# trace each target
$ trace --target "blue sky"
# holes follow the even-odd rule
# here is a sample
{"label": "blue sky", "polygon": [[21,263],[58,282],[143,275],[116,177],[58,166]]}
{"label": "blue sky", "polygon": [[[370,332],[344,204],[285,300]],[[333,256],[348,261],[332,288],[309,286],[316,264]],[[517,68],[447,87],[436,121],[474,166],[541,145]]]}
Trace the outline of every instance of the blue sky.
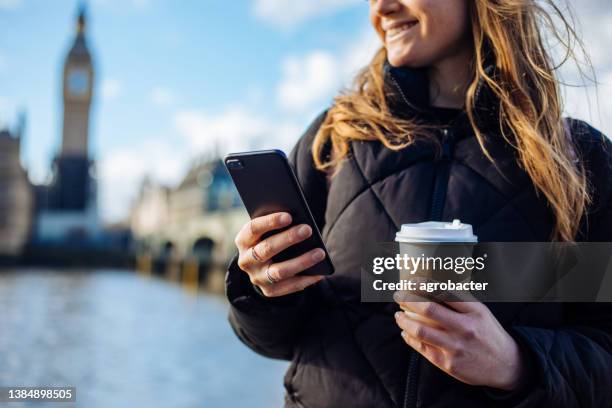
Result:
{"label": "blue sky", "polygon": [[[193,159],[216,149],[221,153],[242,149],[277,147],[288,150],[316,114],[330,104],[333,96],[371,56],[378,43],[368,24],[368,3],[362,0],[255,0],[249,1],[89,0],[87,36],[95,61],[96,77],[90,149],[98,164],[101,215],[108,221],[115,221],[127,215],[140,180],[146,173],[165,183],[177,183]],[[47,178],[49,165],[60,144],[61,134],[61,70],[65,55],[74,35],[77,0],[0,0],[0,124],[13,125],[18,107],[27,110],[28,123],[23,160],[33,181],[40,182]],[[580,11],[580,17],[589,21],[584,28],[601,81],[612,81],[612,60],[604,45],[612,42],[612,7],[599,0],[587,0]],[[570,89],[572,103],[567,112],[586,119],[609,134],[612,128],[609,118],[612,110],[601,105],[599,114],[589,111],[583,93]],[[600,89],[600,101],[605,102],[612,89],[606,82]]]}

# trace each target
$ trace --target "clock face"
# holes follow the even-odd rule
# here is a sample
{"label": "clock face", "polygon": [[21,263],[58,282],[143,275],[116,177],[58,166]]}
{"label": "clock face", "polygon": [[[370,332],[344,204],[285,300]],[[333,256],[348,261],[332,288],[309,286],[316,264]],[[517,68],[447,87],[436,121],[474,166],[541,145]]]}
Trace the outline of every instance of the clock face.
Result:
{"label": "clock face", "polygon": [[87,70],[83,68],[74,68],[69,71],[67,80],[68,88],[69,92],[74,95],[81,96],[85,95],[87,93],[89,86],[89,74]]}

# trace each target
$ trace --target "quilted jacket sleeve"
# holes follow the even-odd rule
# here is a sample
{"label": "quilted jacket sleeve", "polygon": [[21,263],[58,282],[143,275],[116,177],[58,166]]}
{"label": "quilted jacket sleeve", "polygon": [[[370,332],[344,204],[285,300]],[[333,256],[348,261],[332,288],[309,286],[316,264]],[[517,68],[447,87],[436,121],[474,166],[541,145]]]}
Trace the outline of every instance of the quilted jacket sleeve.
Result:
{"label": "quilted jacket sleeve", "polygon": [[529,381],[515,396],[516,406],[587,407],[598,407],[609,406],[612,389],[612,303],[567,303],[566,310],[570,323],[562,329],[555,330],[531,327],[513,327],[513,333],[529,361]]}
{"label": "quilted jacket sleeve", "polygon": [[[510,332],[519,344],[525,356],[527,376],[519,390],[508,394],[494,393],[512,406],[521,407],[612,407],[612,303],[564,303],[565,326],[555,330],[525,326],[514,326]],[[583,154],[589,176],[595,188],[593,205],[587,218],[585,241],[612,242],[612,145],[607,137],[583,122],[575,121],[573,128],[582,134]]]}
{"label": "quilted jacket sleeve", "polygon": [[[229,320],[234,331],[241,341],[256,352],[268,357],[291,360],[293,353],[303,322],[308,316],[311,287],[303,291],[277,298],[267,298],[257,292],[251,283],[247,274],[238,267],[236,254],[229,265],[226,277],[226,294],[230,303]],[[323,227],[326,198],[325,175],[314,168],[310,147],[317,131],[325,116],[323,112],[311,125],[292,150],[289,157],[319,228]]]}

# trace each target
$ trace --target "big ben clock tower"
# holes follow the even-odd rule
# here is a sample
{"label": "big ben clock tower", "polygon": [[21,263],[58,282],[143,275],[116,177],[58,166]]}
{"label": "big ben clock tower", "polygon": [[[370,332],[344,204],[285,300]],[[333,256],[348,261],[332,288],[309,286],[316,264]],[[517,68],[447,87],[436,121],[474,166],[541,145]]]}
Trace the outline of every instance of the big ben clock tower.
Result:
{"label": "big ben clock tower", "polygon": [[76,37],[66,59],[63,74],[63,103],[64,107],[63,118],[62,151],[61,156],[68,156],[88,157],[89,115],[93,89],[93,76],[94,72],[91,57],[86,42],[85,32],[86,28],[85,9],[81,9],[78,16]]}
{"label": "big ben clock tower", "polygon": [[56,210],[87,211],[95,207],[96,202],[96,188],[95,181],[92,177],[94,163],[88,151],[90,109],[94,90],[93,85],[93,77],[94,71],[91,56],[86,41],[86,22],[85,9],[81,7],[78,15],[76,27],[76,36],[64,63],[62,92],[63,110],[62,144],[60,152],[54,161],[52,195],[52,205]]}
{"label": "big ben clock tower", "polygon": [[38,207],[39,211],[37,219],[37,238],[44,241],[57,241],[78,239],[84,242],[88,239],[95,238],[100,232],[97,210],[97,185],[94,175],[94,161],[88,149],[90,110],[94,93],[94,70],[92,60],[86,39],[86,12],[82,6],[78,13],[75,38],[64,61],[61,93],[63,105],[62,140],[61,147],[53,162],[51,183],[40,190]]}

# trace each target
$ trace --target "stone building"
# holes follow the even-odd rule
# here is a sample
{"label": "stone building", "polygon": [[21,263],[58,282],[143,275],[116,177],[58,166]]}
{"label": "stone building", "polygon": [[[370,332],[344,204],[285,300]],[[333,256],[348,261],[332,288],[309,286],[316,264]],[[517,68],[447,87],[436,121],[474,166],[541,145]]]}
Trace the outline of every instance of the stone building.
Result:
{"label": "stone building", "polygon": [[157,183],[147,177],[142,182],[138,196],[132,207],[130,221],[130,225],[133,236],[144,242],[150,237],[161,234],[168,221],[169,211],[168,212],[170,188]]}
{"label": "stone building", "polygon": [[201,216],[241,206],[241,202],[233,183],[222,161],[217,158],[208,158],[204,157],[195,161],[179,185],[172,189],[169,198],[169,223],[175,225],[184,225]]}
{"label": "stone building", "polygon": [[30,237],[32,221],[33,194],[32,187],[28,179],[27,171],[23,167],[21,163],[21,148],[25,126],[25,116],[21,114],[17,128],[13,133],[7,128],[0,130],[0,257],[12,257],[19,256]]}
{"label": "stone building", "polygon": [[249,218],[223,162],[217,157],[203,157],[194,161],[181,183],[171,188],[158,185],[147,179],[143,184],[138,197],[133,205],[131,215],[131,228],[135,240],[154,253],[163,255],[171,252],[179,257],[194,255],[201,259],[212,257],[223,263],[234,249],[232,239],[238,228]]}

